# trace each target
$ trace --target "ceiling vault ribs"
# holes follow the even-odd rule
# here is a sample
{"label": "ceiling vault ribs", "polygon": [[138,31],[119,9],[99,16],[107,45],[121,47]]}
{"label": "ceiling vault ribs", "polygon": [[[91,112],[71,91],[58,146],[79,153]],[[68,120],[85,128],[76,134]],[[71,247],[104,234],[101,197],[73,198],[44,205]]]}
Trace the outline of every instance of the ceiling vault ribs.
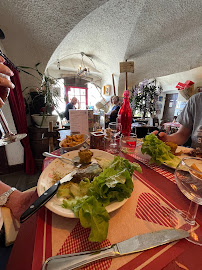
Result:
{"label": "ceiling vault ribs", "polygon": [[[134,85],[146,78],[154,78],[184,71],[202,66],[201,50],[202,38],[202,0],[196,0],[116,0],[87,0],[83,2],[79,0],[68,0],[54,1],[50,0],[33,2],[28,0],[11,1],[1,0],[0,7],[1,28],[5,35],[5,39],[1,40],[2,50],[5,49],[5,54],[17,65],[32,66],[41,61],[42,72],[46,67],[54,72],[56,77],[65,73],[77,71],[81,51],[92,57],[93,62],[89,61],[85,65],[89,65],[91,73],[102,78],[100,85],[112,84],[112,74],[114,74],[115,84],[121,96],[124,89],[125,76],[119,72],[119,63],[126,59],[134,61],[135,69],[134,74],[128,74],[128,85]],[[34,84],[30,81],[21,74],[22,88]],[[60,61],[60,71],[57,66]],[[75,57],[74,53],[78,53],[78,57]]]}

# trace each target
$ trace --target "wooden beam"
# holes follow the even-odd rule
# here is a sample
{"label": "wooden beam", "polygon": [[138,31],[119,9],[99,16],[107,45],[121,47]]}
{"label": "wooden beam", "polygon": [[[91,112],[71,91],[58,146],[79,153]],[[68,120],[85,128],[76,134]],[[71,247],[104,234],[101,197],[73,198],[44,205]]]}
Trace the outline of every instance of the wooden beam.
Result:
{"label": "wooden beam", "polygon": [[114,79],[114,75],[112,73],[112,79],[114,92],[114,96],[116,96],[115,84]]}

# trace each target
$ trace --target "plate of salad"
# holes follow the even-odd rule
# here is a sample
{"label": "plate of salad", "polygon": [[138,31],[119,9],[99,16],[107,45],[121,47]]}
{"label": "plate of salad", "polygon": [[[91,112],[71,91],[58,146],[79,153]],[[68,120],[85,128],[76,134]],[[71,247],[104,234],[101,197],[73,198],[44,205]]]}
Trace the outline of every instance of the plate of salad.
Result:
{"label": "plate of salad", "polygon": [[156,135],[152,134],[148,134],[150,135],[145,136],[141,149],[141,152],[143,155],[146,154],[150,156],[150,161],[149,159],[150,164],[155,163],[155,164],[160,165],[162,164],[174,169],[177,167],[180,162],[182,157],[174,155],[171,151],[171,147],[168,145],[167,145],[162,141],[158,139]]}
{"label": "plate of salad", "polygon": [[[62,184],[59,188],[57,193],[45,206],[54,213],[67,218],[79,218],[82,226],[86,228],[91,228],[91,232],[89,237],[89,241],[101,242],[106,239],[107,235],[109,219],[110,219],[109,213],[116,210],[122,206],[127,200],[130,197],[134,187],[132,178],[134,170],[141,172],[141,168],[139,164],[129,162],[128,160],[97,149],[90,149],[93,155],[89,166],[80,170],[70,182]],[[37,191],[39,196],[56,182],[76,168],[70,163],[63,162],[59,159],[55,159],[45,168],[40,177],[37,186]],[[64,154],[63,156],[72,159],[78,158],[78,149]]]}

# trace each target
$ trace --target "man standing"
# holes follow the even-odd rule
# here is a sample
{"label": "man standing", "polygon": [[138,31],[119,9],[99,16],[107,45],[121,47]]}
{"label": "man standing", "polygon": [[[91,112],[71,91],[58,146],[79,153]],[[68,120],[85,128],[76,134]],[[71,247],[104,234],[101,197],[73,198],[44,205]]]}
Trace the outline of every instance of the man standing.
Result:
{"label": "man standing", "polygon": [[64,113],[64,115],[68,121],[69,119],[69,110],[71,109],[75,109],[75,106],[78,101],[76,97],[73,97],[71,101],[72,102],[70,102],[66,105],[66,109]]}

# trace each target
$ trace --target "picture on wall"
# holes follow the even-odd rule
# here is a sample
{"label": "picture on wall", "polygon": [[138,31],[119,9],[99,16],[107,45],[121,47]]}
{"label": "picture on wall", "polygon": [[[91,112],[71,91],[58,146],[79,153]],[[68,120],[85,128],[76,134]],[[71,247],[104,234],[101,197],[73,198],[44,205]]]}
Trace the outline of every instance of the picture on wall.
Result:
{"label": "picture on wall", "polygon": [[111,89],[111,85],[105,85],[104,88],[104,95],[108,95],[109,97]]}

